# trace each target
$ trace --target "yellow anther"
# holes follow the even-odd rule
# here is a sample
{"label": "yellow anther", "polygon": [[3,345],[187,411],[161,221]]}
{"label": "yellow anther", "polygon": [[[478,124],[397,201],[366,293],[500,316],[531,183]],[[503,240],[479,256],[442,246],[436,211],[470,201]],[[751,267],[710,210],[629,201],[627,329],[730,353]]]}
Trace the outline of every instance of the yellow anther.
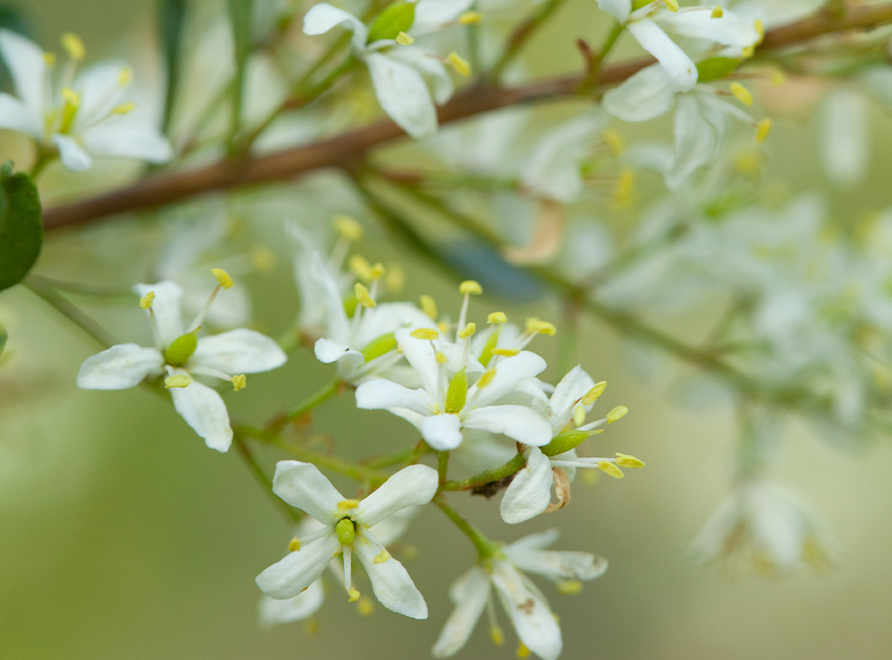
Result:
{"label": "yellow anther", "polygon": [[72,33],[64,33],[61,37],[61,43],[71,59],[75,61],[80,61],[84,59],[85,55],[85,47],[80,37]]}
{"label": "yellow anther", "polygon": [[301,546],[300,540],[295,535],[291,540],[288,545],[288,550],[291,552],[295,552],[300,550]]}
{"label": "yellow anther", "polygon": [[118,81],[119,86],[123,87],[128,86],[132,79],[132,69],[128,66],[124,66],[121,70],[119,74]]}
{"label": "yellow anther", "polygon": [[757,32],[759,36],[758,44],[764,40],[765,32],[764,25],[761,19],[756,18],[754,22],[754,27]]}
{"label": "yellow anther", "polygon": [[361,616],[371,616],[374,612],[375,609],[373,601],[367,597],[361,597],[357,602],[357,607],[358,611]]}
{"label": "yellow anther", "polygon": [[723,10],[721,6],[717,5],[713,10],[711,14],[711,18],[721,18],[723,15]]}
{"label": "yellow anther", "polygon": [[470,321],[464,328],[458,331],[458,338],[463,339],[468,338],[474,334],[476,330],[476,324]]}
{"label": "yellow anther", "polygon": [[397,44],[401,45],[406,46],[413,44],[415,40],[413,37],[401,31],[397,36],[395,40]]}
{"label": "yellow anther", "polygon": [[358,301],[363,307],[370,308],[375,308],[376,303],[370,294],[368,289],[362,284],[358,282],[354,284],[354,289],[355,295]]}
{"label": "yellow anther", "polygon": [[786,74],[781,69],[777,69],[772,73],[771,80],[772,84],[776,86],[783,85],[786,80]]}
{"label": "yellow anther", "polygon": [[531,655],[531,651],[521,642],[519,642],[518,647],[516,653],[516,657],[521,659],[529,657]]}
{"label": "yellow anther", "polygon": [[607,129],[601,135],[602,141],[606,144],[613,154],[615,156],[619,156],[623,151],[625,146],[624,141],[620,133],[615,129]]}
{"label": "yellow anther", "polygon": [[360,240],[363,235],[363,230],[361,226],[356,220],[349,216],[345,215],[336,215],[332,220],[335,230],[339,236],[347,240],[353,241]]}
{"label": "yellow anther", "polygon": [[488,315],[487,320],[487,324],[503,324],[507,322],[507,316],[502,312],[493,312]]}
{"label": "yellow anther", "polygon": [[751,45],[746,47],[741,50],[741,56],[744,58],[750,58],[754,56],[755,52],[755,47]]}
{"label": "yellow anther", "polygon": [[512,357],[520,353],[519,349],[513,348],[496,348],[492,350],[492,354],[504,357]]}
{"label": "yellow anther", "polygon": [[574,423],[577,427],[583,425],[586,417],[586,411],[584,406],[577,404],[573,410],[573,419]]}
{"label": "yellow anther", "polygon": [[319,632],[319,624],[316,618],[312,617],[306,621],[305,626],[305,630],[307,635],[311,637],[315,637]]}
{"label": "yellow anther", "polygon": [[753,179],[757,178],[762,172],[764,161],[764,155],[756,148],[751,150],[747,150],[739,154],[734,163],[736,171],[741,175]]}
{"label": "yellow anther", "polygon": [[678,1],[674,0],[663,0],[664,3],[668,11],[673,12],[677,12],[679,9]]}
{"label": "yellow anther", "polygon": [[348,594],[348,602],[355,602],[360,599],[361,593],[353,587],[350,587]]}
{"label": "yellow anther", "polygon": [[756,142],[760,144],[764,142],[768,137],[770,133],[772,126],[772,121],[770,118],[766,118],[759,122],[756,132]]}
{"label": "yellow anther", "polygon": [[74,106],[76,109],[80,104],[80,95],[70,87],[66,87],[61,90],[61,95],[66,105]]}
{"label": "yellow anther", "polygon": [[246,387],[247,381],[246,377],[244,374],[232,376],[231,381],[234,387],[234,391],[238,391]]}
{"label": "yellow anther", "polygon": [[136,103],[131,101],[131,102],[124,103],[117,106],[112,109],[112,114],[120,115],[124,115],[128,114],[133,111],[136,107]]}
{"label": "yellow anther", "polygon": [[470,65],[467,60],[464,59],[454,51],[448,55],[448,60],[458,74],[464,77],[470,76]]}
{"label": "yellow anther", "polygon": [[631,455],[624,454],[617,452],[616,455],[616,463],[618,466],[635,469],[644,467],[645,463],[639,459]]}
{"label": "yellow anther", "polygon": [[449,323],[444,320],[437,323],[437,327],[438,329],[441,334],[445,334],[449,331],[450,327]]}
{"label": "yellow anther", "polygon": [[602,381],[595,384],[581,399],[582,404],[587,406],[592,404],[599,398],[606,388],[607,384],[606,381]]}
{"label": "yellow anther", "polygon": [[539,319],[535,317],[531,317],[526,320],[526,332],[542,334],[550,336],[554,336],[556,333],[556,329],[554,325],[548,322]]}
{"label": "yellow anther", "polygon": [[471,11],[467,11],[461,14],[458,18],[458,23],[462,25],[466,25],[475,24],[481,21],[483,17],[482,13],[473,10]]}
{"label": "yellow anther", "polygon": [[441,364],[445,364],[448,363],[448,357],[441,351],[437,351],[436,355],[435,356],[437,363]]}
{"label": "yellow anther", "polygon": [[735,82],[729,85],[729,89],[732,95],[740,102],[749,107],[753,106],[753,98],[751,93],[742,84]]}
{"label": "yellow anther", "polygon": [[45,63],[47,67],[53,67],[56,61],[56,57],[54,53],[48,52],[44,52],[43,56]]}
{"label": "yellow anther", "polygon": [[403,269],[399,264],[393,263],[388,266],[385,281],[385,285],[388,291],[392,293],[396,293],[400,291],[405,287],[406,279],[405,271]]}
{"label": "yellow anther", "polygon": [[392,557],[386,550],[381,550],[383,551],[373,558],[373,563],[379,564],[387,561]]}
{"label": "yellow anther", "polygon": [[615,206],[619,209],[627,208],[632,204],[635,186],[635,172],[630,168],[625,166],[621,171],[617,179],[613,192],[613,201]]}
{"label": "yellow anther", "polygon": [[489,632],[492,642],[497,646],[502,646],[504,643],[504,634],[501,628],[495,625],[489,628]]}
{"label": "yellow anther", "polygon": [[185,388],[192,382],[188,375],[182,374],[176,374],[165,378],[165,388]]}
{"label": "yellow anther", "polygon": [[464,295],[481,295],[483,292],[481,285],[477,282],[473,280],[466,280],[460,284],[459,288],[459,292]]}
{"label": "yellow anther", "polygon": [[558,592],[564,595],[574,595],[580,593],[583,587],[581,581],[577,580],[564,580],[557,583]]}
{"label": "yellow anther", "polygon": [[425,294],[420,296],[420,305],[423,312],[433,320],[437,320],[438,312],[436,302],[430,295]]}
{"label": "yellow anther", "polygon": [[602,471],[610,476],[615,478],[620,479],[624,478],[624,474],[614,463],[604,460],[597,462],[598,468]]}
{"label": "yellow anther", "polygon": [[225,270],[218,268],[214,268],[210,270],[217,280],[220,286],[222,286],[224,289],[228,289],[234,286],[233,280]]}
{"label": "yellow anther", "polygon": [[258,271],[264,273],[268,273],[275,269],[276,263],[276,258],[274,253],[268,248],[264,246],[256,246],[250,250],[249,255],[253,268]]}
{"label": "yellow anther", "polygon": [[373,280],[371,274],[372,268],[368,260],[364,257],[360,255],[353,255],[349,258],[348,265],[351,272],[358,278],[367,281]]}
{"label": "yellow anther", "polygon": [[348,499],[340,501],[337,505],[337,509],[344,511],[357,508],[359,506],[360,500],[356,499]]}
{"label": "yellow anther", "polygon": [[479,390],[485,388],[491,384],[496,375],[496,369],[489,369],[477,380],[476,384]]}
{"label": "yellow anther", "polygon": [[608,423],[612,423],[622,418],[629,412],[627,407],[621,405],[613,408],[606,416]]}
{"label": "yellow anther", "polygon": [[402,547],[402,555],[404,559],[411,560],[416,558],[418,554],[418,549],[414,546],[406,545]]}
{"label": "yellow anther", "polygon": [[380,280],[387,272],[384,266],[380,263],[376,263],[371,267],[369,272],[371,281],[375,281]]}
{"label": "yellow anther", "polygon": [[439,334],[436,330],[429,328],[420,328],[411,332],[410,336],[417,339],[426,340],[433,340],[438,338]]}
{"label": "yellow anther", "polygon": [[143,309],[149,309],[152,307],[155,296],[154,291],[150,291],[140,299],[140,307]]}

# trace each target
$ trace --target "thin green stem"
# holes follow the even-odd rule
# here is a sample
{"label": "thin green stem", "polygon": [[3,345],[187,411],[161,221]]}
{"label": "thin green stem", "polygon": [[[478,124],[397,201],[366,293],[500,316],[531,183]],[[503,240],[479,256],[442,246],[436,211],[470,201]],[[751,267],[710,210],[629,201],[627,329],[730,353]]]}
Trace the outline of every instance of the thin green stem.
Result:
{"label": "thin green stem", "polygon": [[491,557],[499,551],[499,546],[485,537],[479,530],[466,520],[453,508],[448,503],[443,495],[439,494],[432,499],[433,503],[441,509],[471,541],[477,549],[479,558],[484,559]]}
{"label": "thin green stem", "polygon": [[32,180],[36,180],[41,174],[47,165],[55,159],[55,155],[47,152],[39,148],[36,159],[29,173],[29,175]]}
{"label": "thin green stem", "polygon": [[116,297],[134,299],[134,294],[129,288],[109,287],[102,287],[56,279],[38,275],[32,273],[28,275],[28,282],[32,283],[43,288],[65,291],[69,293],[87,296],[104,297],[109,298]]}
{"label": "thin green stem", "polygon": [[423,455],[432,451],[422,439],[416,446],[402,449],[394,452],[377,456],[369,457],[360,461],[361,464],[368,467],[380,469],[397,465],[409,465],[417,463],[419,458]]}
{"label": "thin green stem", "polygon": [[438,457],[438,467],[439,485],[442,487],[446,482],[450,452],[448,451],[440,451]]}
{"label": "thin green stem", "polygon": [[447,481],[440,486],[442,490],[452,491],[469,490],[481,485],[500,481],[516,473],[525,466],[525,461],[523,455],[519,453],[502,465],[492,469],[481,472],[466,479],[461,481]]}
{"label": "thin green stem", "polygon": [[78,308],[52,289],[39,285],[29,279],[22,284],[31,292],[54,308],[78,327],[100,345],[107,348],[119,343],[97,323]]}
{"label": "thin green stem", "polygon": [[308,397],[291,410],[275,418],[268,426],[268,428],[277,429],[283,428],[287,423],[299,418],[309,413],[333,397],[340,392],[343,384],[339,377],[337,377],[331,381],[316,392]]}
{"label": "thin green stem", "polygon": [[233,443],[238,451],[244,462],[264,491],[286,517],[290,523],[298,523],[303,515],[298,511],[292,508],[275,494],[272,489],[272,480],[268,477],[254,457],[243,436],[237,433],[233,437]]}
{"label": "thin green stem", "polygon": [[517,27],[509,38],[504,50],[489,74],[489,79],[495,81],[499,79],[507,66],[516,57],[527,42],[561,4],[564,0],[546,0],[533,15],[528,18]]}
{"label": "thin green stem", "polygon": [[580,332],[580,302],[574,297],[568,296],[564,301],[564,309],[562,327],[559,336],[557,364],[559,373],[564,374],[574,367],[578,360]]}
{"label": "thin green stem", "polygon": [[626,27],[618,21],[614,20],[610,30],[600,48],[590,63],[590,67],[588,73],[583,80],[579,89],[580,93],[588,93],[597,87],[602,65],[607,56],[614,46]]}

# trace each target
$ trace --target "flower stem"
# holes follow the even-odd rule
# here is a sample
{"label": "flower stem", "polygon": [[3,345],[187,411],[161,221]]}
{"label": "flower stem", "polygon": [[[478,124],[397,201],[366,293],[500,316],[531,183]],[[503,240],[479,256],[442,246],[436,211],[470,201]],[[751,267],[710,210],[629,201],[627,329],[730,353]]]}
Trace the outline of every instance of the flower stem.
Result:
{"label": "flower stem", "polygon": [[269,428],[279,430],[284,427],[287,423],[306,415],[341,391],[342,382],[339,378],[335,378],[321,389],[300,403],[294,408],[284,414],[277,417],[266,426]]}
{"label": "flower stem", "polygon": [[511,459],[502,465],[493,469],[484,471],[466,479],[461,481],[446,481],[441,485],[441,489],[449,491],[470,490],[477,486],[485,484],[499,481],[516,473],[525,466],[525,461],[522,454],[518,453]]}
{"label": "flower stem", "polygon": [[433,498],[432,502],[442,510],[471,541],[476,548],[480,559],[485,559],[491,557],[499,550],[499,546],[485,537],[479,530],[466,520],[453,508],[448,503],[442,495],[438,494]]}
{"label": "flower stem", "polygon": [[448,451],[440,451],[438,458],[438,467],[439,485],[442,487],[446,482],[447,471],[450,452]]}
{"label": "flower stem", "polygon": [[23,284],[27,289],[50,305],[82,330],[105,349],[119,343],[91,318],[84,313],[76,306],[52,289],[41,285],[29,278]]}
{"label": "flower stem", "polygon": [[235,433],[233,438],[233,442],[246,465],[264,490],[289,520],[290,523],[297,523],[302,517],[300,512],[290,507],[273,492],[272,487],[272,481],[265,473],[254,457],[241,434]]}
{"label": "flower stem", "polygon": [[589,71],[581,83],[579,90],[582,93],[588,93],[597,87],[602,64],[624,30],[625,26],[618,21],[614,20],[613,24],[599,50],[594,56],[591,61]]}
{"label": "flower stem", "polygon": [[541,5],[537,12],[528,18],[517,27],[511,35],[503,52],[499,59],[493,67],[489,74],[490,80],[497,81],[509,63],[515,58],[526,43],[560,5],[563,0],[549,0]]}

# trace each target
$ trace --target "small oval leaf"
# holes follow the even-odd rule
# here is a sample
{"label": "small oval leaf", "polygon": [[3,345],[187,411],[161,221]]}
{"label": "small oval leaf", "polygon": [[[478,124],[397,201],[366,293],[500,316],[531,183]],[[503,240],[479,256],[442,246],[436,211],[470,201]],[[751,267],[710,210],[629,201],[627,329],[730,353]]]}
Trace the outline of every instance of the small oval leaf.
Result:
{"label": "small oval leaf", "polygon": [[43,240],[42,213],[37,189],[30,177],[24,173],[12,174],[13,164],[8,160],[0,169],[0,291],[9,288],[22,280],[34,265],[41,251]]}

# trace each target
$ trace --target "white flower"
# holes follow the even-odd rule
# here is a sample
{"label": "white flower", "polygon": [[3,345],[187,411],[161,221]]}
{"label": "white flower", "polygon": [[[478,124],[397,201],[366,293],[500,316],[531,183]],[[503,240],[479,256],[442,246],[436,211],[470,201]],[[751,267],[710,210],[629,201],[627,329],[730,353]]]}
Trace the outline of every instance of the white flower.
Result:
{"label": "white flower", "polygon": [[197,338],[196,333],[203,317],[202,312],[186,332],[181,315],[180,305],[182,292],[179,286],[168,280],[153,285],[138,284],[133,288],[143,297],[141,303],[149,315],[156,341],[156,347],[143,347],[133,343],[117,345],[87,359],[81,367],[77,381],[79,387],[86,389],[123,389],[136,386],[146,377],[168,373],[166,384],[170,389],[175,409],[206,443],[208,447],[224,452],[228,450],[233,436],[226,407],[220,395],[214,389],[194,380],[194,375],[206,375],[230,381],[237,390],[245,385],[244,374],[267,371],[281,366],[286,360],[285,354],[272,339],[249,329],[236,329],[216,335]]}
{"label": "white flower", "polygon": [[[581,580],[594,580],[606,571],[607,561],[589,553],[552,551],[544,550],[558,538],[558,531],[554,529],[542,533],[526,536],[496,552],[494,556],[483,560],[458,579],[450,588],[450,597],[456,607],[450,616],[433,648],[433,655],[439,658],[448,657],[458,652],[466,642],[485,608],[492,618],[491,595],[492,587],[524,646],[544,660],[553,660],[560,655],[562,648],[561,631],[544,596],[521,571],[542,575],[560,585]],[[490,620],[491,630],[494,640],[501,640],[501,631],[494,620]]]}
{"label": "white flower", "polygon": [[275,599],[291,599],[314,583],[331,561],[339,554],[343,554],[344,582],[353,601],[360,595],[352,586],[352,555],[354,551],[368,573],[376,598],[388,609],[412,618],[423,619],[427,617],[427,606],[402,564],[392,557],[369,529],[395,513],[409,506],[427,504],[436,492],[438,483],[437,471],[422,465],[409,466],[392,475],[381,487],[362,500],[346,500],[314,465],[293,461],[279,461],[273,483],[273,491],[286,502],[304,511],[324,525],[323,529],[302,540],[300,548],[265,570],[255,580],[263,593]]}
{"label": "white flower", "polygon": [[[370,29],[353,15],[326,3],[320,3],[313,6],[304,17],[304,33],[310,35],[324,34],[340,24],[353,32],[352,44],[354,55],[364,62],[369,71],[376,96],[383,110],[412,137],[420,138],[436,133],[437,120],[434,102],[441,105],[452,95],[453,85],[444,65],[436,56],[417,46],[399,46],[394,38],[380,39],[369,43]],[[441,20],[440,12],[432,6],[430,14],[434,20]],[[433,78],[433,100],[424,77]],[[456,11],[462,3],[452,3],[452,13],[457,16],[463,9]],[[418,5],[418,12],[425,13],[423,0]]]}
{"label": "white flower", "polygon": [[62,39],[72,59],[64,71],[59,86],[54,89],[51,80],[53,56],[45,53],[33,42],[9,30],[0,30],[0,52],[10,72],[18,98],[0,92],[0,127],[25,133],[37,140],[40,156],[58,153],[65,166],[76,172],[91,168],[93,156],[120,156],[160,163],[171,159],[171,149],[166,139],[153,126],[126,116],[136,107],[125,101],[131,77],[131,70],[125,63],[109,61],[92,65],[74,78],[75,65],[83,56],[83,45],[75,35],[66,35]]}

